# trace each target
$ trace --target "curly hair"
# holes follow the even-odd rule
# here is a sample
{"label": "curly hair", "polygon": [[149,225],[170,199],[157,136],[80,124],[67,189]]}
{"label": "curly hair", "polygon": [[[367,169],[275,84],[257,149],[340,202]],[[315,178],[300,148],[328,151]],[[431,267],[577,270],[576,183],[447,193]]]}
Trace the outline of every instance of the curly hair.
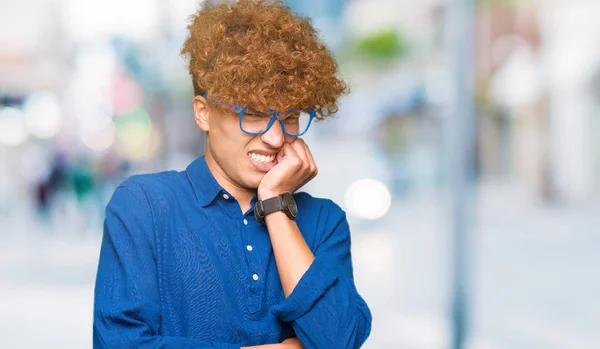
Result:
{"label": "curly hair", "polygon": [[249,0],[206,2],[192,18],[188,26],[189,34],[180,53],[190,59],[188,69],[193,81],[195,95],[207,94],[218,98],[220,102],[247,106],[259,110],[273,109],[281,112],[290,109],[316,109],[318,120],[336,113],[338,109],[338,98],[349,91],[347,84],[336,76],[339,67],[307,18],[292,14],[291,10],[279,0]]}

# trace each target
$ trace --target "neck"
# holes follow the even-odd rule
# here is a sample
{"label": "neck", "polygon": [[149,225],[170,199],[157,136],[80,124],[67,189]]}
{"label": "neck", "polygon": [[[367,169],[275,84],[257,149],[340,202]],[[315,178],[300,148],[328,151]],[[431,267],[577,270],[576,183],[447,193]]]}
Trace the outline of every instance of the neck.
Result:
{"label": "neck", "polygon": [[225,173],[215,160],[207,146],[207,150],[205,155],[205,159],[208,168],[219,185],[236,198],[243,213],[247,212],[251,207],[251,200],[257,193],[256,189],[243,188],[232,181]]}

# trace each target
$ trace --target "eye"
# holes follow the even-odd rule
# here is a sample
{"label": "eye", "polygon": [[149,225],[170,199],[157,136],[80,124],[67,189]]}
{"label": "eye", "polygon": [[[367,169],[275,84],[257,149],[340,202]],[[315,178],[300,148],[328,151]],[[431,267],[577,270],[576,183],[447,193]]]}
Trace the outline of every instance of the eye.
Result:
{"label": "eye", "polygon": [[284,120],[285,123],[297,123],[301,115],[301,113],[299,112],[295,112],[295,111],[285,115]]}
{"label": "eye", "polygon": [[244,116],[255,118],[261,118],[265,116],[265,115],[257,111],[251,110],[247,110],[244,112]]}
{"label": "eye", "polygon": [[298,123],[298,119],[299,120],[297,116],[289,116],[283,120],[287,124],[294,124]]}

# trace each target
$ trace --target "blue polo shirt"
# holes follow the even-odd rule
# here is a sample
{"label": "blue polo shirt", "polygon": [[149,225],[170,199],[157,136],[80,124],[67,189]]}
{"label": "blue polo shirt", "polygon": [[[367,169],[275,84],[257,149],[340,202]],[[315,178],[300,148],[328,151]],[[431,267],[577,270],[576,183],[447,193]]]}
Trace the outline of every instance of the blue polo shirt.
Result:
{"label": "blue polo shirt", "polygon": [[[252,209],[243,214],[236,199],[219,185],[207,167],[204,157],[200,157],[181,172],[171,171],[130,177],[116,189],[107,207],[95,289],[93,340],[94,348],[239,348],[243,346],[279,343],[289,337],[297,336],[306,349],[359,348],[371,332],[371,311],[354,287],[350,248],[350,232],[344,211],[331,200],[315,198],[305,193],[294,193],[299,211],[296,223],[316,258],[289,296],[285,299],[266,225],[255,220]],[[257,199],[256,195],[252,200],[253,207]]]}

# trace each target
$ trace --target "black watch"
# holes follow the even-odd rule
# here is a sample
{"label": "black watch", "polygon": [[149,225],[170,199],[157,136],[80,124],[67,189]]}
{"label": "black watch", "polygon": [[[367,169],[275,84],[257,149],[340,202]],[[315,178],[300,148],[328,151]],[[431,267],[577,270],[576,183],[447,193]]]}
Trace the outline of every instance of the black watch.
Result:
{"label": "black watch", "polygon": [[284,193],[275,197],[260,201],[256,203],[254,211],[255,217],[257,221],[262,222],[264,221],[266,215],[278,211],[282,211],[286,214],[289,219],[294,220],[297,216],[298,211],[296,203],[294,198],[292,194],[288,193]]}

